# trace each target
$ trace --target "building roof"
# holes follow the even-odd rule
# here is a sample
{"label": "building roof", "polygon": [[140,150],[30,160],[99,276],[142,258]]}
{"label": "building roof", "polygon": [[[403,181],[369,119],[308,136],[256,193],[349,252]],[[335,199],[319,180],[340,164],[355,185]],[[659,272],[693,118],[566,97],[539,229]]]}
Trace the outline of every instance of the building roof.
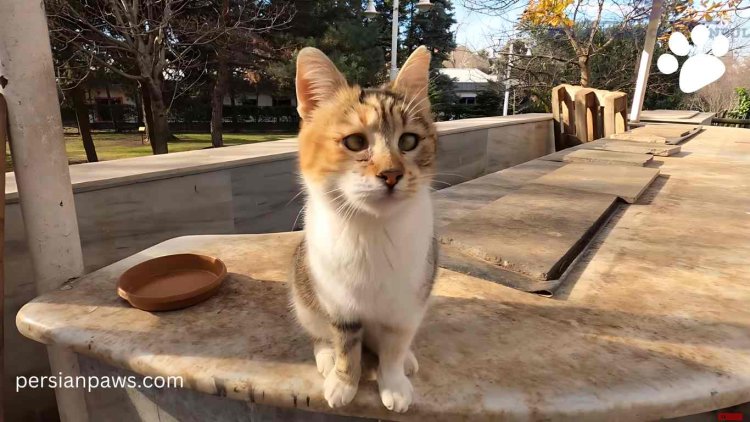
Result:
{"label": "building roof", "polygon": [[444,60],[442,64],[444,68],[477,68],[487,73],[490,69],[490,62],[488,58],[482,55],[481,55],[465,46],[459,45],[450,53],[448,59]]}
{"label": "building roof", "polygon": [[474,68],[441,68],[437,70],[442,74],[446,75],[454,79],[459,83],[485,83],[498,81],[496,75],[489,75],[478,69]]}

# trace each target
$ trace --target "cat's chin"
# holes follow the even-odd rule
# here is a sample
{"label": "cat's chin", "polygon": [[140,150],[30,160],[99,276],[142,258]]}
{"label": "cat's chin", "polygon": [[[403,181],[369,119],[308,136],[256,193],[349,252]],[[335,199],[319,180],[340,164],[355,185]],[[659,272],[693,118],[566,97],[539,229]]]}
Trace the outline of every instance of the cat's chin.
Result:
{"label": "cat's chin", "polygon": [[362,202],[358,207],[361,212],[371,217],[378,218],[388,217],[392,215],[408,204],[413,197],[401,194],[393,194],[391,195],[384,195],[370,198]]}

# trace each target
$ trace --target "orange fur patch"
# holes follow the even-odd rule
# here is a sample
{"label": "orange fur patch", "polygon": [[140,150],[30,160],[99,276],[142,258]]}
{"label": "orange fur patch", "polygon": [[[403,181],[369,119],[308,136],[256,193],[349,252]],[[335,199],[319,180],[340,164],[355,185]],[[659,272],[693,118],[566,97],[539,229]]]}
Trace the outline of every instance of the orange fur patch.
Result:
{"label": "orange fur patch", "polygon": [[[322,182],[327,175],[353,169],[363,174],[374,176],[385,170],[396,169],[404,171],[406,177],[413,181],[418,176],[430,177],[433,170],[437,136],[428,103],[408,100],[403,93],[387,89],[377,90],[363,90],[357,86],[347,86],[338,90],[331,98],[325,100],[302,122],[299,135],[300,151],[300,168],[307,181]],[[416,134],[420,139],[420,144],[415,154],[403,153],[398,150],[399,137],[406,132]],[[370,148],[360,152],[349,151],[342,143],[343,139],[351,134],[362,134],[368,141]]]}

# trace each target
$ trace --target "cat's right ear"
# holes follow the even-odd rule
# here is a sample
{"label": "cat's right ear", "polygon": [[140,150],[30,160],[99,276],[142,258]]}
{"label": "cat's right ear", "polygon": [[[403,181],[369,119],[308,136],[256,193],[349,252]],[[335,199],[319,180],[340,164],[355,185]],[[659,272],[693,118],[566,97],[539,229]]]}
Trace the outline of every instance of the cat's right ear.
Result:
{"label": "cat's right ear", "polygon": [[344,77],[337,69],[331,60],[321,51],[312,47],[305,47],[298,53],[296,71],[296,84],[297,110],[303,120],[308,119],[311,113],[317,108],[321,101],[331,97],[338,90],[346,86],[346,81]]}

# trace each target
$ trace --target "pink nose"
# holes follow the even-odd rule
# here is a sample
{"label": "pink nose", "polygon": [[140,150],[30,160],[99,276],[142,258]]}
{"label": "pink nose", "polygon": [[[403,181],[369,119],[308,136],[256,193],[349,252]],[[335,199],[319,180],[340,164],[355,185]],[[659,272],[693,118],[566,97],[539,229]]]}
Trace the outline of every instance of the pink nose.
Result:
{"label": "pink nose", "polygon": [[403,176],[403,171],[399,169],[387,169],[377,174],[377,177],[381,178],[388,187],[389,189],[393,189],[398,182]]}

